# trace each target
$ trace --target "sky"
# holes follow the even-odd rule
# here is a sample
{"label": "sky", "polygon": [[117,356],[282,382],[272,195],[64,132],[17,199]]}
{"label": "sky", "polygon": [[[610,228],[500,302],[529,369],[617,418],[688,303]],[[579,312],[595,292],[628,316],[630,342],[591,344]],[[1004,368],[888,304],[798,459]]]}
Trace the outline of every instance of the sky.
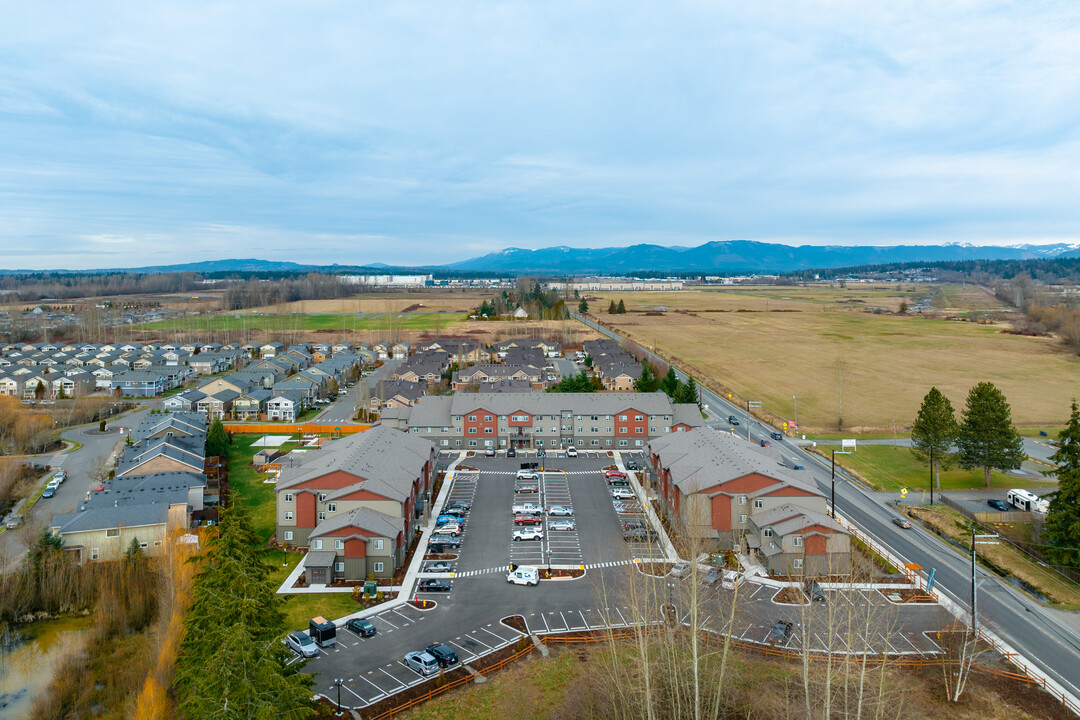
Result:
{"label": "sky", "polygon": [[418,265],[451,262],[509,247],[679,245],[737,239],[796,244],[1080,243],[1080,2],[799,2],[783,1],[381,2],[57,2],[7,3],[0,26],[0,247],[5,268],[129,267],[239,257],[317,263]]}

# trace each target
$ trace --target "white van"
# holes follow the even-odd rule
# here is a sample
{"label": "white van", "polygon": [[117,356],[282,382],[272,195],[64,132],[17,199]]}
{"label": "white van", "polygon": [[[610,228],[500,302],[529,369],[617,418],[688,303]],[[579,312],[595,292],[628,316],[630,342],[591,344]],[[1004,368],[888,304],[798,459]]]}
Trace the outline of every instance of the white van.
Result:
{"label": "white van", "polygon": [[522,585],[537,586],[539,579],[538,568],[530,566],[519,566],[510,572],[507,576],[507,582],[510,583]]}

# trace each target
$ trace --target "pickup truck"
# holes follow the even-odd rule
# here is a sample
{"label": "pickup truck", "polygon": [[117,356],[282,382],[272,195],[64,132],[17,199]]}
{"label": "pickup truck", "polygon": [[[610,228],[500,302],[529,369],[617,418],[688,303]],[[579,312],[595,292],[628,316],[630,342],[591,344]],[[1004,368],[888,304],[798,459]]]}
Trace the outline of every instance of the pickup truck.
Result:
{"label": "pickup truck", "polygon": [[544,507],[536,504],[526,502],[526,503],[513,504],[512,511],[514,515],[524,514],[539,515],[544,515]]}

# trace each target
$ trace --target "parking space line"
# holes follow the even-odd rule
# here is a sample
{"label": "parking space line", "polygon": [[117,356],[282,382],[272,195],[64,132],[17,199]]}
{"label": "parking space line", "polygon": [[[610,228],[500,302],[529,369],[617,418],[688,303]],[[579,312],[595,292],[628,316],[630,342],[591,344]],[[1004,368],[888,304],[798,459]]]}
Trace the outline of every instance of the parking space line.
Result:
{"label": "parking space line", "polygon": [[387,692],[366,678],[360,675],[360,678],[369,684],[381,693],[370,700],[365,699],[365,702],[369,703],[369,704],[383,697],[387,696]]}
{"label": "parking space line", "polygon": [[397,678],[389,673],[384,669],[380,667],[379,670],[392,680],[398,684],[399,688],[404,688],[409,686],[404,684]]}
{"label": "parking space line", "polygon": [[621,612],[617,606],[615,609],[617,614],[619,615],[622,622],[624,626],[628,626],[629,624],[626,620],[626,619]]}
{"label": "parking space line", "polygon": [[475,653],[464,646],[456,642],[451,640],[452,641],[447,641],[448,643],[454,645],[459,648],[462,652],[467,654],[471,656],[470,658],[466,658],[464,662],[470,662],[471,660],[478,659],[480,656]]}
{"label": "parking space line", "polygon": [[399,612],[395,609],[392,612],[410,622],[415,622],[415,621],[420,618],[411,618]]}
{"label": "parking space line", "polygon": [[493,650],[494,648],[481,640],[474,635],[475,631],[471,631],[473,632],[468,634],[471,639],[489,649],[489,650]]}

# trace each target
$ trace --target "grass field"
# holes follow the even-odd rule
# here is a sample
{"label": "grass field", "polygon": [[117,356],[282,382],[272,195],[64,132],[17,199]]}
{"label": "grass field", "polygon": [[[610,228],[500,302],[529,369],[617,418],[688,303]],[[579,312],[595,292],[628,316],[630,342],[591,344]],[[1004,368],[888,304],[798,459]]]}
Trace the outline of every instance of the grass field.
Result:
{"label": "grass field", "polygon": [[[285,603],[282,609],[285,616],[285,626],[288,630],[307,629],[310,618],[321,616],[334,620],[362,609],[359,604],[352,600],[351,593],[304,593],[285,596]],[[302,557],[301,553],[274,551],[268,551],[266,558],[272,569],[270,577],[278,587],[296,566]],[[283,556],[287,564],[282,565]]]}
{"label": "grass field", "polygon": [[[836,456],[837,466],[851,471],[880,490],[894,492],[907,488],[910,493],[919,493],[929,490],[929,468],[918,461],[906,447],[894,447],[890,445],[862,445],[852,455]],[[941,490],[959,490],[985,487],[984,475],[981,469],[967,470],[955,468],[941,473]],[[991,486],[996,488],[1037,487],[1054,486],[1054,482],[1044,482],[1020,479],[993,470],[991,474]],[[828,449],[822,449],[824,455],[831,458]]]}
{"label": "grass field", "polygon": [[416,312],[396,313],[357,316],[352,314],[268,314],[250,315],[224,314],[193,316],[166,320],[134,326],[138,329],[154,332],[188,332],[192,333],[224,331],[231,332],[278,332],[334,330],[343,332],[364,331],[434,330],[439,331],[463,327],[468,318],[465,314],[453,312]]}
{"label": "grass field", "polygon": [[[276,528],[275,507],[276,499],[273,484],[263,483],[262,476],[251,464],[252,457],[259,449],[252,448],[252,444],[262,436],[258,434],[238,434],[233,437],[229,459],[229,484],[233,502],[242,506],[250,517],[253,529],[258,536],[262,545],[266,543],[274,533]],[[289,450],[298,447],[298,443],[285,443],[280,449]]]}
{"label": "grass field", "polygon": [[424,309],[436,312],[468,312],[479,306],[484,299],[490,299],[495,291],[478,289],[453,290],[433,289],[379,293],[366,293],[348,298],[321,300],[304,300],[248,309],[241,312],[248,314],[288,314],[292,313],[311,314],[329,313],[336,314],[381,313],[401,312],[415,305],[421,305]]}
{"label": "grass field", "polygon": [[[794,421],[794,395],[798,397],[798,419],[805,432],[884,432],[909,426],[925,393],[934,384],[946,394],[959,412],[972,385],[983,380],[993,381],[1011,402],[1014,422],[1022,426],[1061,425],[1067,417],[1069,399],[1080,396],[1080,360],[1054,339],[1002,334],[1002,326],[924,317],[873,313],[836,306],[838,289],[769,288],[768,295],[779,293],[791,307],[774,307],[771,297],[767,313],[761,295],[736,292],[623,293],[629,312],[624,315],[596,314],[598,319],[682,364],[736,395],[737,400],[762,400],[766,412],[785,420]],[[618,293],[589,301],[593,308],[605,307]],[[666,313],[650,315],[632,310],[662,306],[669,308]],[[884,293],[875,303],[883,306],[888,300]],[[720,311],[705,312],[706,306]]]}

